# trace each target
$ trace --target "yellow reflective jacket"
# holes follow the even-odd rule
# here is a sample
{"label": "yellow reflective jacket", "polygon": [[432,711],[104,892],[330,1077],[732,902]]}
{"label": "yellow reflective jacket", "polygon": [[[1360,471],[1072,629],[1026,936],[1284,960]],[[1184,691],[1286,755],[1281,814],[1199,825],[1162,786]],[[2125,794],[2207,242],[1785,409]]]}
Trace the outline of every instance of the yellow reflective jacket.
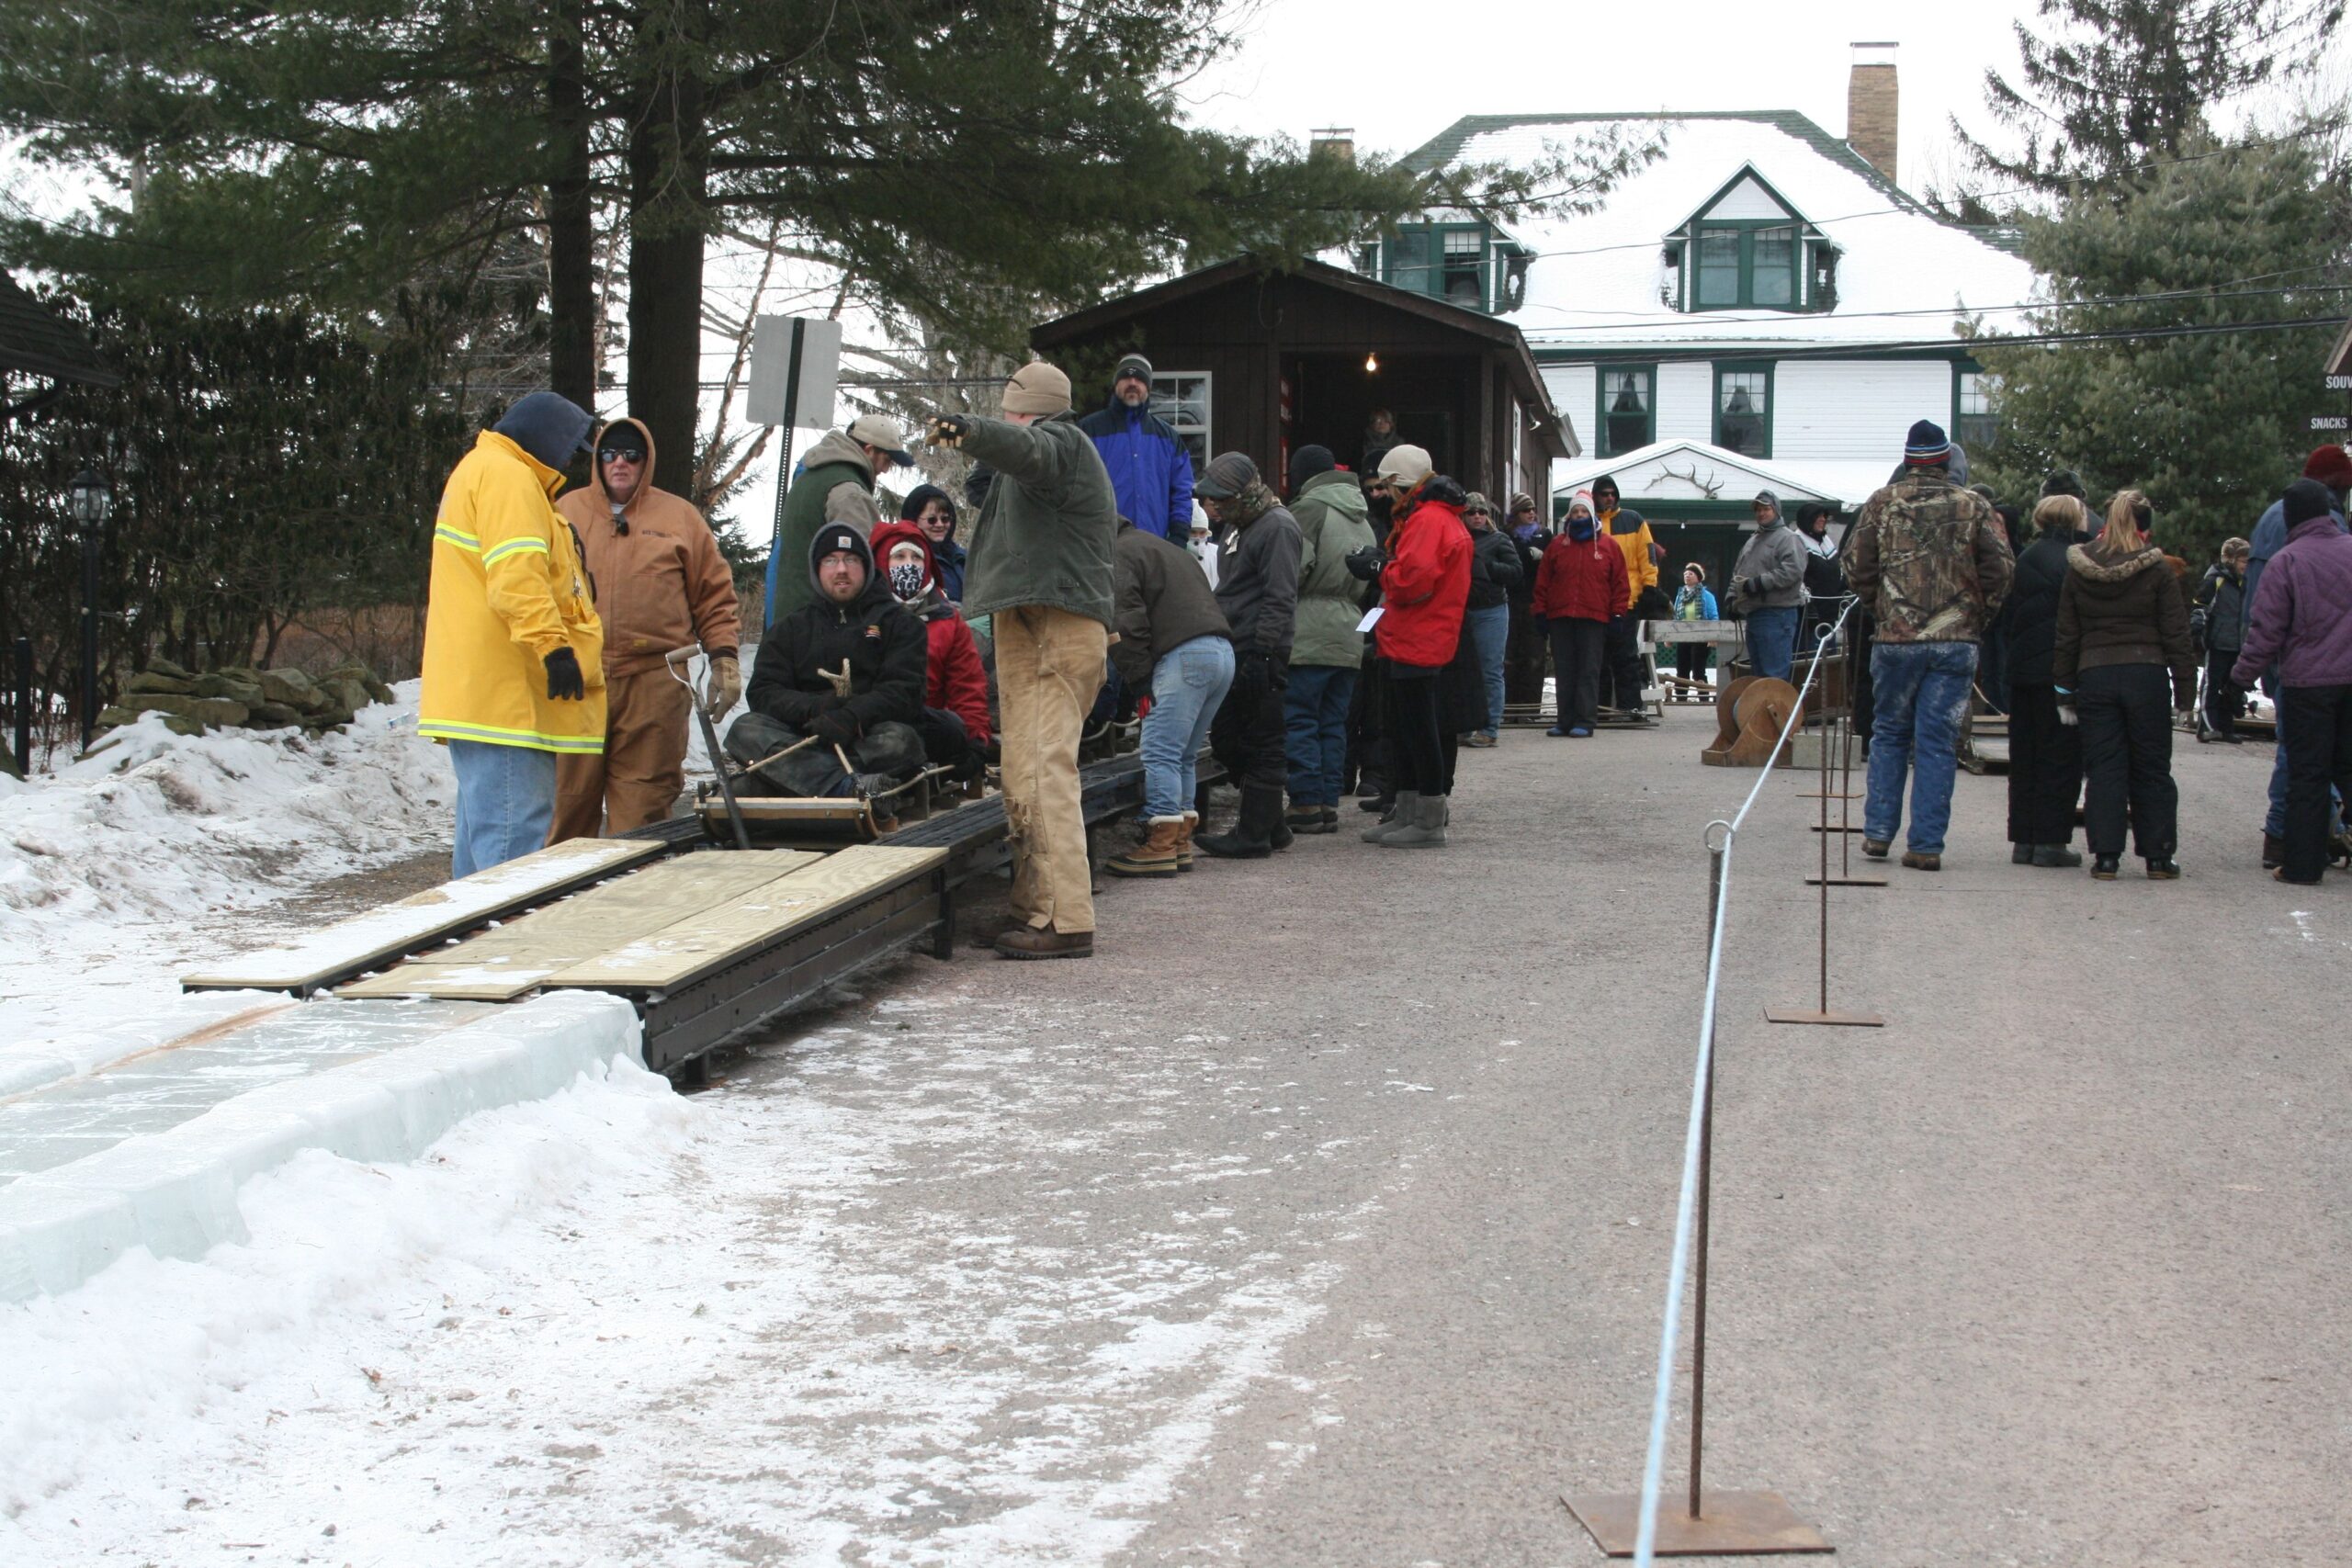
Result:
{"label": "yellow reflective jacket", "polygon": [[[447,480],[435,525],[424,655],[420,733],[436,740],[462,739],[560,752],[601,753],[606,720],[602,628],[572,529],[551,507],[551,495],[563,480],[506,436],[484,430]],[[575,652],[588,691],[584,701],[551,701],[543,658],[565,645]]]}

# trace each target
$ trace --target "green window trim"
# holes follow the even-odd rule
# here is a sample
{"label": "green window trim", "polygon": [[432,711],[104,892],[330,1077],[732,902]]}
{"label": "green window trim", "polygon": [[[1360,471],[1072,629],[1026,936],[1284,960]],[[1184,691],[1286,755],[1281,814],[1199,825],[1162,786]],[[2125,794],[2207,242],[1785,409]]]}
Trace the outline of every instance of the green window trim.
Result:
{"label": "green window trim", "polygon": [[[1693,313],[1737,310],[1764,310],[1813,314],[1819,310],[1813,283],[1814,255],[1818,246],[1797,219],[1699,221],[1679,239],[1682,257],[1680,288],[1683,310]],[[1711,274],[1720,278],[1728,272],[1732,279],[1731,298],[1707,298],[1706,286]],[[1758,255],[1778,248],[1784,255],[1781,265],[1758,270]],[[1766,280],[1759,298],[1759,275]]]}
{"label": "green window trim", "polygon": [[[1400,225],[1381,247],[1381,282],[1434,299],[1492,314],[1497,299],[1497,238],[1490,224],[1473,222],[1429,222]],[[1450,271],[1459,269],[1473,279],[1478,295],[1475,301],[1453,300],[1447,287]],[[1474,262],[1466,249],[1448,251],[1448,236],[1474,235],[1478,239]]]}
{"label": "green window trim", "polygon": [[[1712,367],[1711,426],[1713,445],[1758,461],[1772,458],[1772,434],[1775,405],[1773,363],[1763,361],[1716,361]],[[1761,449],[1750,451],[1725,439],[1725,418],[1743,419],[1749,415],[1739,413],[1726,414],[1726,378],[1741,378],[1729,391],[1747,391]],[[1762,394],[1762,409],[1753,409],[1754,394],[1759,389]],[[1760,389],[1753,378],[1760,377]]]}
{"label": "green window trim", "polygon": [[[1990,379],[1974,360],[1955,360],[1952,366],[1951,417],[1948,428],[1951,438],[1973,455],[1997,440],[1997,420],[1989,405]],[[1972,410],[1966,407],[1972,390],[1983,407]],[[1972,388],[1971,378],[1977,378],[1978,384]]]}
{"label": "green window trim", "polygon": [[[1596,367],[1596,408],[1595,422],[1596,453],[1602,457],[1618,457],[1639,447],[1654,444],[1657,438],[1657,365],[1637,363],[1615,363]],[[1644,438],[1628,446],[1612,441],[1610,406],[1613,393],[1610,381],[1612,375],[1621,378],[1630,372],[1641,376],[1640,391],[1645,406],[1643,411]]]}

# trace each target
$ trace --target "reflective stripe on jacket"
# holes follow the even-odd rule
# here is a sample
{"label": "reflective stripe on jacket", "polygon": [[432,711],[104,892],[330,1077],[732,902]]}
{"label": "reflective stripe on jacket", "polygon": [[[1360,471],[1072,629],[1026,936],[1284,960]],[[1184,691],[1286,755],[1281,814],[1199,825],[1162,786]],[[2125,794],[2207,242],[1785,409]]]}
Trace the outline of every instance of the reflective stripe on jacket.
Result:
{"label": "reflective stripe on jacket", "polygon": [[[434,536],[420,707],[419,733],[437,740],[461,739],[561,752],[601,753],[606,722],[601,627],[572,531],[549,502],[562,479],[504,435],[484,430],[447,482]],[[564,646],[575,652],[588,691],[584,700],[558,702],[548,698],[545,657]]]}

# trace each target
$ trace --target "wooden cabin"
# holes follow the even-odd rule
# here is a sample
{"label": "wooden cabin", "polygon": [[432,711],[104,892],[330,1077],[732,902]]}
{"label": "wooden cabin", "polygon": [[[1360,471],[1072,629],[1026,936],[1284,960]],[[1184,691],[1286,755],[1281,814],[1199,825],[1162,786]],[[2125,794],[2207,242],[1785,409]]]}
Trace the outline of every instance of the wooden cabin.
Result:
{"label": "wooden cabin", "polygon": [[1502,504],[1514,491],[1532,491],[1547,512],[1552,466],[1582,451],[1574,431],[1554,407],[1521,331],[1485,313],[1313,261],[1286,266],[1245,255],[1042,324],[1030,334],[1034,349],[1070,372],[1080,413],[1107,402],[1111,370],[1124,353],[1141,352],[1155,367],[1154,407],[1192,446],[1196,470],[1214,452],[1244,451],[1271,477],[1285,472],[1290,453],[1307,444],[1327,446],[1344,467],[1359,468],[1373,410],[1390,410],[1399,440],[1427,447],[1438,470]]}

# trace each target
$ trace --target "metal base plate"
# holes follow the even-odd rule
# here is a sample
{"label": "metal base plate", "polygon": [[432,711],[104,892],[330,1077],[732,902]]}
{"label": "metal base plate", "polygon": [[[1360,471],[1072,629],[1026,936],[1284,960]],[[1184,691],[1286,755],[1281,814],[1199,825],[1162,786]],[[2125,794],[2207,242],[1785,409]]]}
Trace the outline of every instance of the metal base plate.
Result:
{"label": "metal base plate", "polygon": [[1876,1015],[1848,1014],[1801,1010],[1767,1009],[1764,1015],[1770,1023],[1878,1028],[1884,1026],[1884,1019]]}
{"label": "metal base plate", "polygon": [[[1844,876],[1826,878],[1826,885],[1832,887],[1885,887],[1888,884],[1885,878]],[[1804,880],[1806,886],[1819,886],[1825,885],[1825,879],[1815,876],[1808,876]]]}
{"label": "metal base plate", "polygon": [[[1834,1548],[1818,1530],[1800,1518],[1779,1494],[1768,1491],[1703,1491],[1699,1518],[1686,1514],[1686,1500],[1679,1495],[1660,1500],[1655,1550],[1659,1556],[1746,1555],[1833,1551]],[[1638,1538],[1640,1497],[1638,1494],[1579,1494],[1564,1495],[1564,1502],[1608,1557],[1631,1557]]]}
{"label": "metal base plate", "polygon": [[1847,826],[1831,825],[1826,828],[1818,825],[1811,825],[1810,830],[1816,833],[1833,833],[1863,834],[1867,830],[1860,825]]}
{"label": "metal base plate", "polygon": [[1793,797],[1803,800],[1812,800],[1826,799],[1835,801],[1846,801],[1866,799],[1867,795],[1861,793],[1814,792],[1801,792]]}

